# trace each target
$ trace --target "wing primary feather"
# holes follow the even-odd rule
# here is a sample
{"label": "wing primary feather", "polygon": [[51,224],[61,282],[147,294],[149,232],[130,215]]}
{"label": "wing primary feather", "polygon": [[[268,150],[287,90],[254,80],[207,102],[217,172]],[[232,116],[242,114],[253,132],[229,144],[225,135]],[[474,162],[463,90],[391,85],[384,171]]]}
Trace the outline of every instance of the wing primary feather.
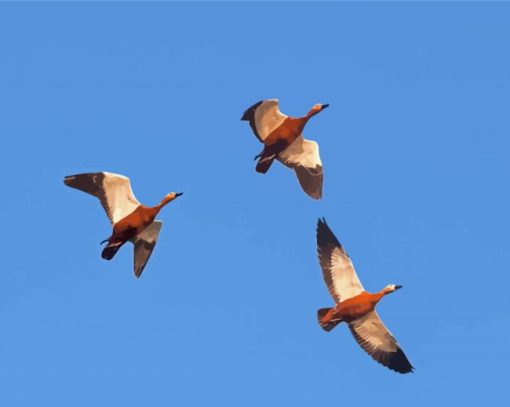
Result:
{"label": "wing primary feather", "polygon": [[162,225],[161,221],[156,220],[146,228],[137,236],[130,241],[134,244],[134,274],[136,278],[139,278],[148,262],[156,245]]}
{"label": "wing primary feather", "polygon": [[88,173],[72,175],[64,177],[64,183],[68,186],[78,189],[95,196],[99,199],[111,223],[114,224],[136,209],[140,204],[134,195],[132,191],[129,178],[123,175],[106,172],[101,172],[97,173]]}
{"label": "wing primary feather", "polygon": [[324,280],[332,297],[337,303],[357,295],[364,291],[363,287],[356,273],[353,265],[349,257],[323,218],[318,220],[317,229],[317,252],[319,261],[322,271]]}
{"label": "wing primary feather", "polygon": [[263,99],[253,105],[244,112],[242,117],[241,120],[244,121],[248,121],[251,128],[253,132],[260,141],[262,141],[262,139],[257,130],[255,119],[255,112],[258,107],[263,103]]}
{"label": "wing primary feather", "polygon": [[249,108],[245,110],[241,119],[243,121],[250,121],[254,119],[255,110],[256,110],[258,106],[260,106],[263,102],[263,100],[261,100],[253,105]]}
{"label": "wing primary feather", "polygon": [[326,246],[330,244],[337,246],[343,250],[343,248],[337,238],[331,230],[326,221],[324,217],[318,219],[317,230],[317,242],[318,246],[322,247]]}
{"label": "wing primary feather", "polygon": [[245,111],[241,119],[248,121],[253,132],[258,139],[262,142],[277,128],[283,123],[288,116],[284,115],[279,111],[277,99],[269,99],[260,101],[253,105]]}
{"label": "wing primary feather", "polygon": [[374,311],[360,318],[349,323],[349,327],[355,339],[365,352],[367,352],[374,360],[390,369],[403,374],[413,372],[414,368],[401,348],[396,340],[385,326],[376,312]]}

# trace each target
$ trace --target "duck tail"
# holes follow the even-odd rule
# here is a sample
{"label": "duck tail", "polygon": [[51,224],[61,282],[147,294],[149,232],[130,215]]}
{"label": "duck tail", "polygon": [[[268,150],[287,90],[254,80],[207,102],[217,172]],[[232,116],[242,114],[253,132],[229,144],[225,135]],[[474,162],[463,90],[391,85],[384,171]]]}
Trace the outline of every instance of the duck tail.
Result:
{"label": "duck tail", "polygon": [[277,155],[275,154],[271,154],[273,155],[266,156],[263,154],[258,156],[260,156],[260,158],[256,166],[256,171],[259,173],[265,173],[268,171]]}
{"label": "duck tail", "polygon": [[103,259],[110,260],[112,259],[123,244],[124,243],[109,243],[103,250],[101,256]]}
{"label": "duck tail", "polygon": [[342,320],[341,318],[335,318],[331,315],[328,315],[333,308],[322,308],[317,311],[317,313],[319,324],[324,330],[328,332],[330,331],[338,325]]}

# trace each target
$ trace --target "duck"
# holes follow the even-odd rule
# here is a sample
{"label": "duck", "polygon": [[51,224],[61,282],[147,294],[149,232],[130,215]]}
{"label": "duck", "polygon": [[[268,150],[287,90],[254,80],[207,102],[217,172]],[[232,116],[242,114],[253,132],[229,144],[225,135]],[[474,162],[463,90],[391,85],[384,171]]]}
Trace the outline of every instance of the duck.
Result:
{"label": "duck", "polygon": [[392,370],[403,374],[413,372],[413,367],[397,341],[383,323],[375,309],[377,304],[385,297],[402,288],[402,285],[389,284],[377,293],[366,292],[361,283],[350,258],[323,218],[318,220],[317,231],[317,249],[319,262],[323,273],[324,280],[336,305],[332,307],[318,309],[317,313],[319,324],[327,333],[344,321],[348,326],[357,343],[377,362]]}
{"label": "duck", "polygon": [[319,145],[314,141],[305,139],[302,134],[304,128],[311,118],[327,108],[330,104],[315,104],[305,116],[296,118],[285,115],[279,109],[279,99],[267,99],[254,104],[244,112],[241,120],[248,121],[251,128],[256,137],[264,144],[264,149],[254,158],[257,160],[256,171],[263,174],[267,172],[275,160],[294,170],[304,192],[314,199],[322,199],[323,177],[322,163],[319,154]]}
{"label": "duck", "polygon": [[92,195],[98,198],[106,213],[112,225],[112,232],[109,238],[103,240],[101,244],[108,242],[101,254],[102,259],[111,260],[122,246],[128,241],[134,244],[134,274],[136,278],[140,277],[155,247],[163,223],[155,219],[162,208],[184,193],[169,192],[157,205],[151,207],[142,205],[133,194],[129,178],[123,175],[107,172],[95,172],[65,176],[64,184]]}

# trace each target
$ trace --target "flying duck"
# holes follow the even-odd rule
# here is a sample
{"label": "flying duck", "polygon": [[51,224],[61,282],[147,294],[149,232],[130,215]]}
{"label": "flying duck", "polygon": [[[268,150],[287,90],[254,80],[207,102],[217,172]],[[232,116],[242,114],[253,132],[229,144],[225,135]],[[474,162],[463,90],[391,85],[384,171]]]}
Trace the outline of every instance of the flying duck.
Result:
{"label": "flying duck", "polygon": [[260,173],[266,173],[275,159],[281,162],[288,167],[294,169],[303,190],[314,199],[321,199],[322,195],[323,175],[322,163],[319,154],[319,147],[317,143],[303,137],[302,132],[309,119],[329,106],[328,104],[315,104],[305,116],[297,118],[290,117],[280,112],[278,99],[270,99],[258,102],[245,111],[241,119],[249,122],[250,126],[257,137],[264,145],[263,151],[254,158],[258,160],[255,170]]}
{"label": "flying duck", "polygon": [[64,182],[67,186],[78,189],[97,197],[100,201],[113,227],[111,236],[101,243],[108,242],[101,255],[102,258],[108,260],[112,259],[121,246],[128,241],[134,243],[134,274],[139,279],[152,253],[159,235],[162,222],[154,219],[162,208],[182,194],[173,192],[166,195],[159,204],[153,207],[144,206],[136,199],[132,191],[129,178],[122,175],[106,172],[88,173],[66,176]]}
{"label": "flying duck", "polygon": [[317,230],[317,242],[318,256],[324,279],[330,293],[336,304],[334,307],[318,309],[318,317],[320,326],[326,331],[330,331],[341,322],[346,322],[351,332],[358,343],[373,359],[385,366],[399,373],[408,373],[413,371],[413,367],[395,339],[383,323],[375,310],[377,303],[385,296],[394,292],[403,286],[390,284],[377,293],[369,293],[365,291],[356,273],[350,258],[324,220],[319,218]]}

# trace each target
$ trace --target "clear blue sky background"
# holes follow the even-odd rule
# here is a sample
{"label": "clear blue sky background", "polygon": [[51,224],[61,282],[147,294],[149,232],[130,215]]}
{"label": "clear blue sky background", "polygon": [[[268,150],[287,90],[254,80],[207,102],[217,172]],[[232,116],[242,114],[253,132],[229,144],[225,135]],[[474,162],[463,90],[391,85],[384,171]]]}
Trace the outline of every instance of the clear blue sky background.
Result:
{"label": "clear blue sky background", "polygon": [[[510,284],[509,214],[510,4],[498,3],[285,3],[273,4],[210,3],[4,4],[0,4],[0,167],[2,175],[2,282],[0,286],[0,405],[5,406],[248,406],[377,405],[388,406],[475,405],[491,402],[501,406],[507,395],[510,329],[508,289]],[[315,227],[318,216],[324,216],[351,255],[366,289],[374,292],[390,282],[404,285],[404,289],[380,303],[379,312],[416,367],[416,374],[401,376],[376,364],[359,348],[344,325],[327,334],[318,327],[315,309],[331,304],[316,258]],[[101,260],[99,242],[110,234],[110,225],[95,198],[65,187],[61,180],[68,174],[103,170],[129,175],[137,198],[148,205],[158,202],[169,190],[186,192],[159,215],[164,223],[159,243],[140,281],[132,277],[132,249],[126,245],[112,262]],[[244,109],[260,99],[277,97],[285,114],[301,115],[318,101],[332,105],[308,124],[306,135],[320,143],[325,172],[324,201],[309,200],[290,171],[276,164],[265,177],[255,173],[252,158],[261,148],[246,123],[239,120]]]}

